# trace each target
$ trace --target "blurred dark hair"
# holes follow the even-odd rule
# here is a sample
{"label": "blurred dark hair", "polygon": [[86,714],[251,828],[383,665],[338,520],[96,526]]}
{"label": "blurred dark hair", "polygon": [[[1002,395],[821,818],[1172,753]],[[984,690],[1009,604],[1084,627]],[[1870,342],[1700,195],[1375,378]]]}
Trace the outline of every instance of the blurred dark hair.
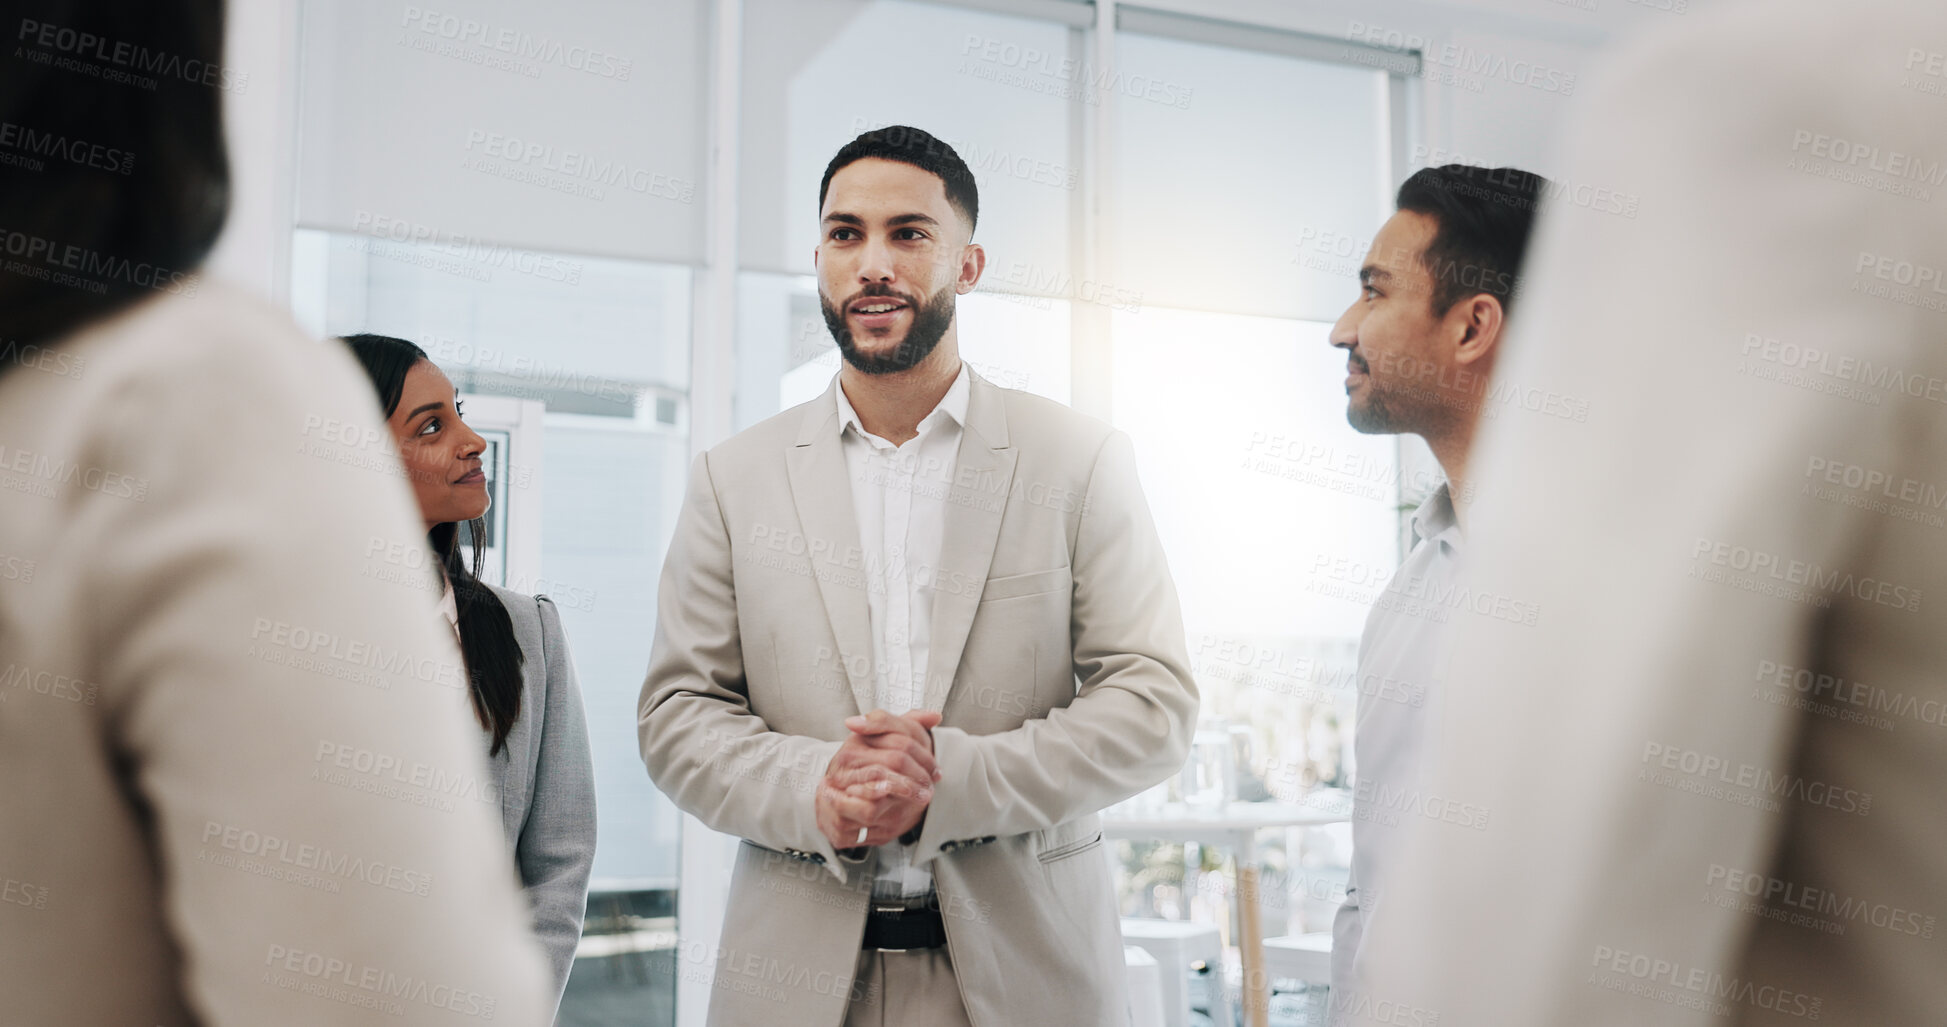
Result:
{"label": "blurred dark hair", "polygon": [[977,226],[978,206],[977,186],[972,172],[952,147],[924,130],[904,125],[896,125],[865,132],[841,148],[829,163],[821,182],[818,198],[821,211],[833,176],[844,167],[861,159],[878,158],[906,163],[942,178],[948,203],[969,221],[970,229]]}
{"label": "blurred dark hair", "polygon": [[1397,195],[1397,209],[1427,215],[1437,222],[1436,234],[1421,258],[1434,283],[1430,299],[1435,314],[1444,313],[1461,299],[1483,293],[1497,297],[1505,310],[1510,308],[1518,288],[1519,275],[1546,182],[1541,176],[1512,167],[1490,168],[1453,164],[1417,171],[1402,184]]}
{"label": "blurred dark hair", "polygon": [[[474,708],[493,735],[489,756],[498,755],[520,711],[523,656],[507,610],[492,590],[478,579],[484,567],[485,547],[478,542],[488,537],[484,518],[468,522],[475,543],[471,569],[464,565],[459,552],[458,521],[439,524],[428,531],[428,542],[453,588],[462,650],[469,677]],[[396,412],[408,370],[429,356],[410,341],[376,334],[356,334],[341,338],[362,365],[378,394],[383,412],[388,419]]]}
{"label": "blurred dark hair", "polygon": [[224,9],[222,0],[23,0],[7,5],[8,54],[0,55],[0,120],[28,152],[0,164],[0,254],[39,273],[0,269],[0,331],[9,341],[48,344],[159,289],[166,280],[177,292],[211,249],[226,218],[230,189],[221,110]]}

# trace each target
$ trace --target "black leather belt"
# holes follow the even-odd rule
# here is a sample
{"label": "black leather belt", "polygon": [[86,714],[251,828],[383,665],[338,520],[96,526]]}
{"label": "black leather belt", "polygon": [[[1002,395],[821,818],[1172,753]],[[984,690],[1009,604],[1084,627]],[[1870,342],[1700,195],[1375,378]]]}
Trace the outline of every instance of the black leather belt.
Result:
{"label": "black leather belt", "polygon": [[866,923],[862,945],[863,949],[900,950],[934,948],[946,944],[947,939],[941,912],[933,906],[912,909],[876,908],[872,910]]}

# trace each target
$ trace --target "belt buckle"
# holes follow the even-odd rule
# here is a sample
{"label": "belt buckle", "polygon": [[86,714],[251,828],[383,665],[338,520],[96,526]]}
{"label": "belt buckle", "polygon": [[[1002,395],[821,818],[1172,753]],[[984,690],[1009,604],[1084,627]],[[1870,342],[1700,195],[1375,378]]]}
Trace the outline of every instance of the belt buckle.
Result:
{"label": "belt buckle", "polygon": [[[910,911],[909,907],[876,905],[871,908],[871,914],[875,915],[886,914],[894,916],[902,916]],[[877,948],[873,951],[882,952],[908,952],[913,950],[901,948]]]}

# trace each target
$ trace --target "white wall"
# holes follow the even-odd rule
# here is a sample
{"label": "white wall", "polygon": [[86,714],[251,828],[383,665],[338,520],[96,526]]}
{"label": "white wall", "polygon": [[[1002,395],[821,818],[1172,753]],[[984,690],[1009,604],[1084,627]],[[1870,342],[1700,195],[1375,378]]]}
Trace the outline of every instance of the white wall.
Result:
{"label": "white wall", "polygon": [[232,177],[232,201],[226,227],[206,268],[212,275],[235,281],[280,304],[288,301],[296,127],[295,104],[297,0],[255,0],[230,5],[224,63],[239,74],[231,76],[237,87],[222,95]]}

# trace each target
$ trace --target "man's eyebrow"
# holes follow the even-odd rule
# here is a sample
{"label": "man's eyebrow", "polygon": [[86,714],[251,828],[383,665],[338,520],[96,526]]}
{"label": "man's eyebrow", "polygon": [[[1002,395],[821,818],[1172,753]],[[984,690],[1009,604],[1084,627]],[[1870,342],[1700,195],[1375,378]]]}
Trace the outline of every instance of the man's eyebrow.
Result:
{"label": "man's eyebrow", "polygon": [[1390,271],[1375,265],[1364,265],[1359,272],[1359,278],[1362,284],[1370,284],[1374,281],[1389,281],[1393,276]]}
{"label": "man's eyebrow", "polygon": [[[893,227],[912,224],[935,226],[939,224],[938,220],[927,214],[915,212],[895,215],[887,219],[887,225]],[[864,219],[857,215],[847,212],[834,211],[823,218],[824,223],[836,223],[862,228],[865,224]]]}

